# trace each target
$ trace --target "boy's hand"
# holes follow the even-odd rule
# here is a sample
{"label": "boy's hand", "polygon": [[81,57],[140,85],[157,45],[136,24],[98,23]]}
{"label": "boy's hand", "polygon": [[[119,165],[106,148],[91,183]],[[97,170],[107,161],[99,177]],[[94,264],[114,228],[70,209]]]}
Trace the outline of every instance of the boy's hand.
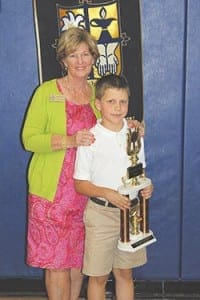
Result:
{"label": "boy's hand", "polygon": [[148,199],[151,198],[153,191],[154,188],[152,184],[146,187],[142,190],[140,191],[142,192],[140,192],[142,196],[144,199]]}
{"label": "boy's hand", "polygon": [[130,208],[130,201],[127,197],[122,195],[116,191],[110,189],[106,189],[106,193],[105,198],[107,200],[114,205],[121,209]]}

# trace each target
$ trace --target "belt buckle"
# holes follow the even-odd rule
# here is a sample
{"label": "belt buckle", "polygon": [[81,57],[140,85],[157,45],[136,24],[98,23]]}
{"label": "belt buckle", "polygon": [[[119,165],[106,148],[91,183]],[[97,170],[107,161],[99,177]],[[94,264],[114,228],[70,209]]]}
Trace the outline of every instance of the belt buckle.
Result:
{"label": "belt buckle", "polygon": [[104,206],[107,207],[109,206],[109,201],[105,200],[105,202]]}

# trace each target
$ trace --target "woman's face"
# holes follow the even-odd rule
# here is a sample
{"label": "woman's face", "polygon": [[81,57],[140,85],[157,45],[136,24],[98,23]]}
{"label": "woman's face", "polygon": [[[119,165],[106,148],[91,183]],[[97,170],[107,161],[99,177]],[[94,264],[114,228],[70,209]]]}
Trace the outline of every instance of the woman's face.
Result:
{"label": "woman's face", "polygon": [[74,77],[80,77],[78,78],[85,77],[87,78],[91,71],[93,63],[94,63],[94,59],[92,55],[89,50],[88,45],[85,43],[83,42],[79,44],[76,50],[68,55],[63,61],[68,70],[68,75],[70,75]]}

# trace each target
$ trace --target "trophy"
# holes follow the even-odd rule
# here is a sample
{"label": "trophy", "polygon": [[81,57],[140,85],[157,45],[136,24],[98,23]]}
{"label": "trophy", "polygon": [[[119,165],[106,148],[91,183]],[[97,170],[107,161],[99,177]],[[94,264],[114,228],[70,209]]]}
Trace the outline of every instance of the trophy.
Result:
{"label": "trophy", "polygon": [[131,166],[127,168],[127,172],[126,176],[122,178],[122,185],[118,188],[119,193],[126,196],[130,199],[131,203],[130,209],[120,210],[120,238],[118,242],[118,248],[123,251],[134,252],[155,242],[156,240],[153,233],[149,228],[148,219],[148,199],[144,199],[141,194],[140,191],[147,186],[151,184],[151,180],[145,176],[143,169],[142,163],[138,163],[138,154],[140,150],[141,146],[141,139],[138,130],[128,128],[127,137],[127,154],[131,162]]}

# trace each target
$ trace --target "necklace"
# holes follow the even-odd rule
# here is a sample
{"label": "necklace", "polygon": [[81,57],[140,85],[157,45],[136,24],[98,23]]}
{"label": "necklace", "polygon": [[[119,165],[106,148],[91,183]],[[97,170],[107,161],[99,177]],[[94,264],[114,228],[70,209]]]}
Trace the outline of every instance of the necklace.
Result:
{"label": "necklace", "polygon": [[89,102],[91,97],[91,89],[90,85],[87,82],[83,84],[85,85],[74,85],[74,86],[70,84],[68,77],[66,78],[62,78],[62,91],[68,100],[69,99],[78,104],[85,104]]}
{"label": "necklace", "polygon": [[85,93],[87,92],[89,87],[87,82],[85,83],[83,84],[85,85],[76,85],[74,86],[69,83],[69,81],[68,77],[65,79],[63,78],[62,84],[64,88],[65,89],[71,92]]}

